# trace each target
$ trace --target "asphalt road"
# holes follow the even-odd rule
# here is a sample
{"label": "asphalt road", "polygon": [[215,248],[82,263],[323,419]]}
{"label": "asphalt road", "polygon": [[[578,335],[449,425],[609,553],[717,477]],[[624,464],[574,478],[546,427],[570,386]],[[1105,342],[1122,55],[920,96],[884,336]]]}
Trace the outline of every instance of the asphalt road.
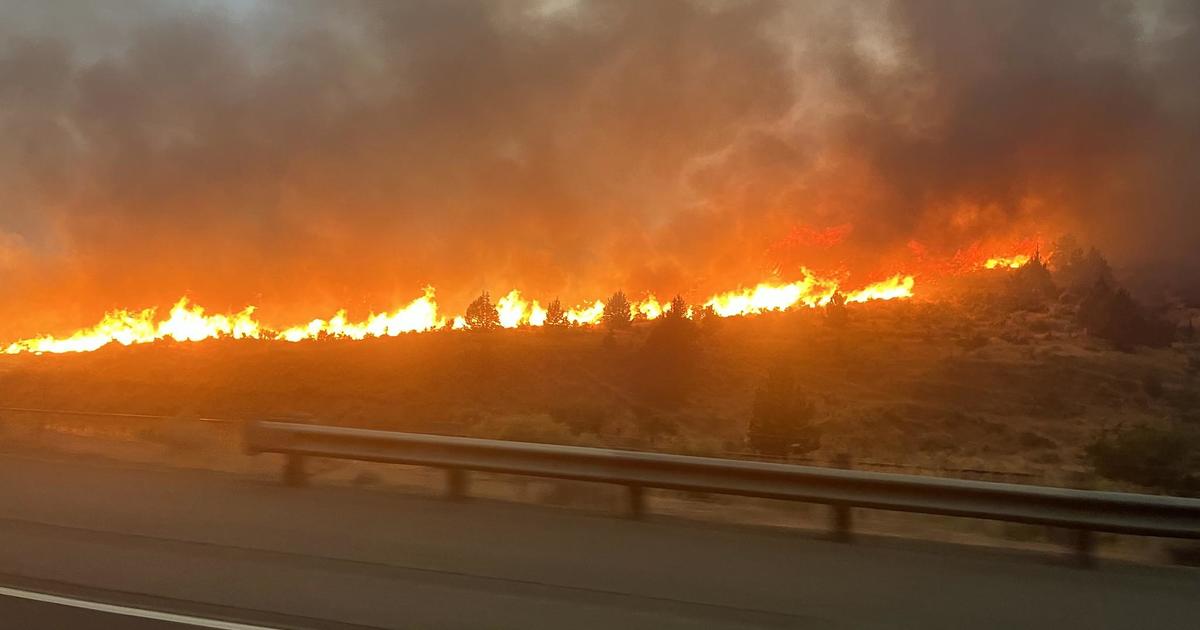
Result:
{"label": "asphalt road", "polygon": [[[0,585],[35,593],[55,593],[132,608],[271,627],[340,628],[697,628],[1195,628],[1200,618],[1200,572],[1193,569],[1107,565],[1098,570],[1082,570],[1038,556],[925,543],[870,541],[846,545],[763,528],[722,526],[666,520],[638,522],[562,509],[481,501],[451,502],[387,491],[337,487],[286,488],[267,478],[3,455],[0,466]],[[110,614],[0,594],[0,620],[21,620],[20,628],[180,628],[187,624]]]}

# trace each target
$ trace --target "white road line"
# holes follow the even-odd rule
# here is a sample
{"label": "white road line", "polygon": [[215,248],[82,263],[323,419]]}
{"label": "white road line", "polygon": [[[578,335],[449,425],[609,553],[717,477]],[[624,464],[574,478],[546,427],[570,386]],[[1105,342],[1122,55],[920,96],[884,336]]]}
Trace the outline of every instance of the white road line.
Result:
{"label": "white road line", "polygon": [[7,596],[125,616],[220,630],[276,630],[266,626],[259,626],[190,616],[89,601],[42,593],[21,590],[0,586],[0,596]]}

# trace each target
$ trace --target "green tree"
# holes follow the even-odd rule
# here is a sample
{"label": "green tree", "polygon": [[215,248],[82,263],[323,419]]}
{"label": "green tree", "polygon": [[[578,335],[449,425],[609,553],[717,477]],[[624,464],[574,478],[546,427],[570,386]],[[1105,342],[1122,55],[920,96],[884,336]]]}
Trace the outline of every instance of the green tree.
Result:
{"label": "green tree", "polygon": [[560,300],[556,298],[553,302],[550,303],[547,309],[545,324],[546,326],[559,328],[567,326],[568,322],[565,311],[562,306]]}
{"label": "green tree", "polygon": [[632,316],[630,304],[623,291],[618,291],[612,295],[610,299],[605,305],[602,317],[603,323],[611,330],[620,329],[629,327],[632,321]]}
{"label": "green tree", "polygon": [[485,291],[467,307],[464,317],[468,329],[473,330],[489,331],[499,327],[499,316],[496,307],[491,303],[489,293]]}
{"label": "green tree", "polygon": [[777,364],[768,374],[765,382],[756,393],[746,439],[751,449],[759,453],[777,456],[784,456],[794,453],[805,453],[817,449],[820,443],[820,431],[812,424],[816,414],[816,407],[806,395],[802,386],[792,370],[785,365]]}

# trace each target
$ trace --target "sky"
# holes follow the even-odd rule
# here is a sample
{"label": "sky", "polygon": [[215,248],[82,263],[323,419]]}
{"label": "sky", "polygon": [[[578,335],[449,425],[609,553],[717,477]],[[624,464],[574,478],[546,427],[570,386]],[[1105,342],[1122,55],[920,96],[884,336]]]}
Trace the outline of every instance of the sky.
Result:
{"label": "sky", "polygon": [[0,337],[60,331],[92,322],[105,309],[169,305],[184,294],[216,311],[255,305],[267,323],[292,323],[348,307],[352,313],[396,308],[434,286],[447,310],[457,311],[482,290],[577,302],[624,291],[697,297],[774,277],[796,279],[802,266],[867,283],[973,247],[997,250],[1070,232],[1101,247],[1117,265],[1191,278],[1196,268],[1200,185],[1200,5],[1194,2],[759,2],[755,1],[321,2],[111,0],[104,2],[0,2],[0,311]]}

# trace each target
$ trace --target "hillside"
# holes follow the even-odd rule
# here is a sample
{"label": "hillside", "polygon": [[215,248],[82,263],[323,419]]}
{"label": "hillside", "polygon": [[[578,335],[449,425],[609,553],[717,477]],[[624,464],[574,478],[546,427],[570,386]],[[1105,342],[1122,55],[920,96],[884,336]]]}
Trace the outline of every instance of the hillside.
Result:
{"label": "hillside", "polygon": [[[226,418],[291,417],[332,424],[737,456],[751,455],[744,439],[756,394],[773,364],[790,368],[815,406],[814,421],[822,433],[820,446],[803,459],[825,464],[846,455],[859,465],[916,471],[991,470],[1031,476],[1044,483],[1095,485],[1083,450],[1107,430],[1146,424],[1195,423],[1200,347],[1193,343],[1123,353],[1085,335],[1072,321],[1069,308],[1055,304],[1043,313],[1015,312],[972,304],[897,302],[850,305],[845,326],[830,326],[819,309],[719,320],[697,327],[685,352],[665,356],[647,341],[656,323],[644,322],[611,334],[599,329],[511,330],[477,333],[451,331],[359,341],[322,340],[290,344],[237,341],[110,347],[86,354],[0,358],[0,406]],[[669,396],[647,385],[671,379]]]}

